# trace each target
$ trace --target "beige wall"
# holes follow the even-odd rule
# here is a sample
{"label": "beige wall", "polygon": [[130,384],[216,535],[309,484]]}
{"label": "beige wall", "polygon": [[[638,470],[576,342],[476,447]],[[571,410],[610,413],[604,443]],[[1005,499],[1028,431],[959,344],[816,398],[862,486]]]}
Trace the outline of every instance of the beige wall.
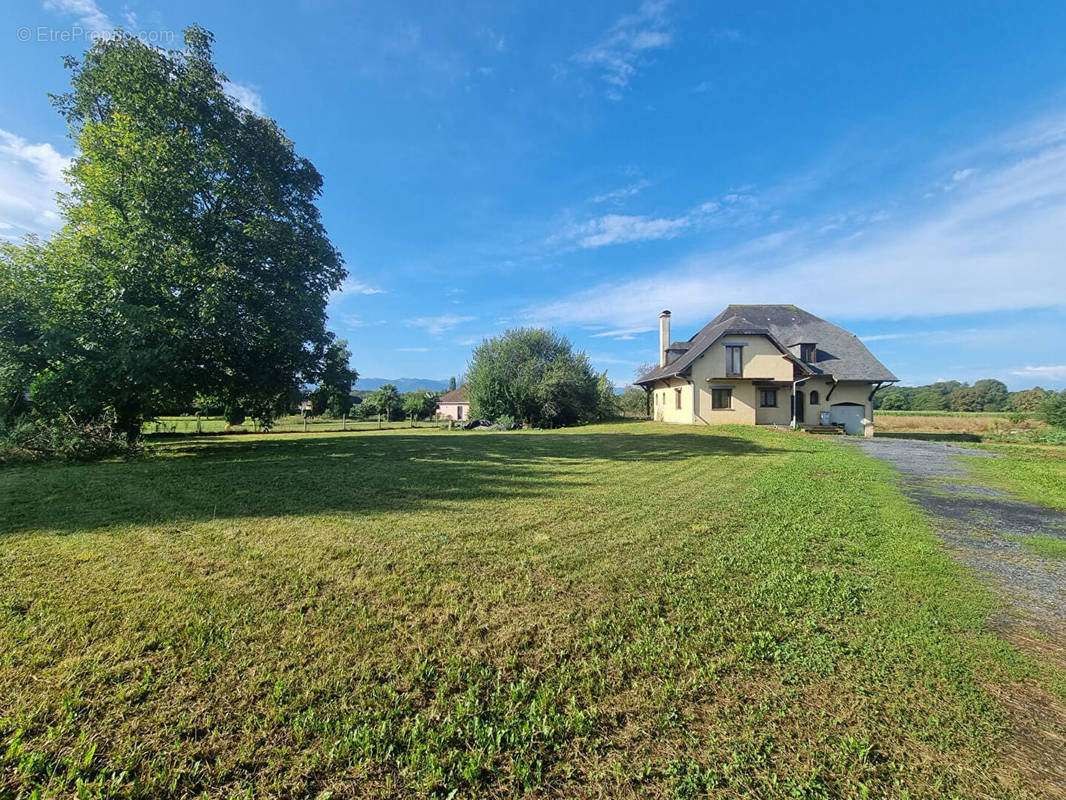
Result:
{"label": "beige wall", "polygon": [[[679,424],[690,424],[694,421],[693,416],[693,397],[692,386],[687,380],[680,378],[672,378],[656,382],[653,388],[653,418],[657,421]],[[677,408],[676,391],[680,389],[680,409]]]}
{"label": "beige wall", "polygon": [[[692,380],[698,388],[697,421],[709,424],[788,424],[791,420],[787,391],[778,390],[777,408],[760,408],[758,390],[749,380],[756,379],[792,381],[793,366],[765,336],[729,336],[718,342],[692,364]],[[743,380],[726,379],[726,345],[743,344]],[[712,387],[733,386],[732,409],[712,409]]]}
{"label": "beige wall", "polygon": [[[842,381],[837,384],[835,391],[829,396],[833,386],[832,381],[824,378],[812,378],[807,381],[798,385],[797,389],[803,391],[808,401],[806,407],[805,424],[818,424],[821,411],[829,411],[831,405],[838,403],[858,403],[864,407],[863,416],[868,419],[872,419],[872,409],[869,396],[873,386],[870,382],[858,382]],[[812,390],[817,392],[819,401],[817,405],[810,403],[810,397]]]}

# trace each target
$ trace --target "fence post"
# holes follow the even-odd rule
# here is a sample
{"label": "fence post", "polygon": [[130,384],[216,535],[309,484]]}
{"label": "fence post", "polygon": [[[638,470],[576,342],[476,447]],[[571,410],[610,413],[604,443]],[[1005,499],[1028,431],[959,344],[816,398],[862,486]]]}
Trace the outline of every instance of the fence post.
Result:
{"label": "fence post", "polygon": [[342,431],[346,431],[346,414],[342,414]]}
{"label": "fence post", "polygon": [[307,418],[306,411],[303,416],[303,432],[307,433]]}

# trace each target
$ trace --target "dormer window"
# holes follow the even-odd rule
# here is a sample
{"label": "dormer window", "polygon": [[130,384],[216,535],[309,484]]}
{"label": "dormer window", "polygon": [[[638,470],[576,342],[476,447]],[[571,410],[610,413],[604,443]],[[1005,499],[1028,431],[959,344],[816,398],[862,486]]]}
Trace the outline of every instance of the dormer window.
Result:
{"label": "dormer window", "polygon": [[814,363],[817,359],[817,348],[815,343],[800,343],[800,359],[807,363]]}

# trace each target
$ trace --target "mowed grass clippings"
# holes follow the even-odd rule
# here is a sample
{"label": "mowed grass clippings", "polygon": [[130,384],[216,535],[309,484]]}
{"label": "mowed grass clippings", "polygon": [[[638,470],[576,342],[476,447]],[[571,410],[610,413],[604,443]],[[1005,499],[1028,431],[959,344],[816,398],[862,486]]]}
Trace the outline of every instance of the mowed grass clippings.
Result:
{"label": "mowed grass clippings", "polygon": [[942,550],[920,513],[902,499],[883,466],[851,449],[809,436],[743,428],[694,429],[635,422],[542,433],[403,432],[222,438],[177,444],[154,457],[132,462],[11,467],[0,471],[0,796],[169,797],[623,797],[1025,797],[1025,787],[995,760],[1007,727],[990,691],[1029,674],[1023,659],[983,628],[992,600]]}

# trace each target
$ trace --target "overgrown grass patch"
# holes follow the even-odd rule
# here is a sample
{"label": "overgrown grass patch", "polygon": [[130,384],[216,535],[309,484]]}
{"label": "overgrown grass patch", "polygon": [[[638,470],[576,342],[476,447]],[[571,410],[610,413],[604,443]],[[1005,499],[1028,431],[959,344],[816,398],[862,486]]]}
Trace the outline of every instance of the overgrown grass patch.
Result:
{"label": "overgrown grass patch", "polygon": [[808,436],[743,428],[699,430],[638,423],[539,433],[390,432],[366,434],[215,438],[174,444],[157,457],[136,462],[6,468],[0,477],[0,796],[32,793],[97,797],[277,796],[390,797],[509,796],[1022,796],[1024,786],[994,777],[1005,721],[989,690],[1031,674],[1026,661],[984,628],[994,602],[940,547],[921,514],[900,496],[883,465],[850,448]]}

